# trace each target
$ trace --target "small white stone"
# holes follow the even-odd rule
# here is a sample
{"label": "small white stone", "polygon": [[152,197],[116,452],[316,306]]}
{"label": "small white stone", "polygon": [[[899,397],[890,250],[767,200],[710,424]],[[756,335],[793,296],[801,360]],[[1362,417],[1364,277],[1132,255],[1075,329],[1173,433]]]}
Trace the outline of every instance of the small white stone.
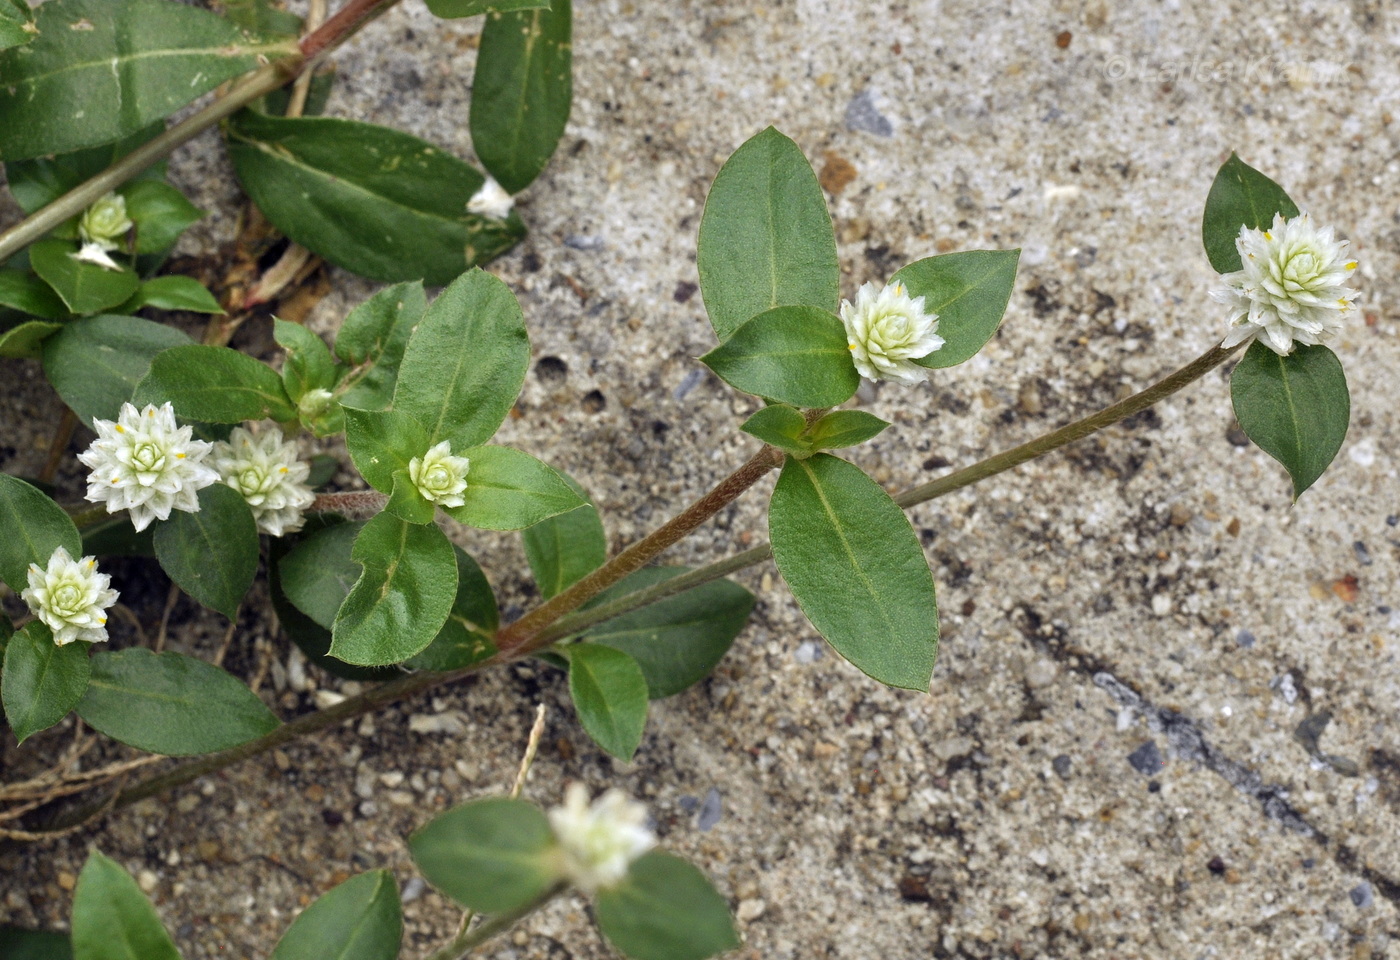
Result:
{"label": "small white stone", "polygon": [[767,908],[764,900],[756,898],[741,900],[736,911],[736,916],[741,922],[749,923],[761,917]]}
{"label": "small white stone", "polygon": [[159,878],[154,872],[148,869],[143,869],[138,874],[137,879],[138,885],[142,891],[148,895],[154,892],[159,883]]}

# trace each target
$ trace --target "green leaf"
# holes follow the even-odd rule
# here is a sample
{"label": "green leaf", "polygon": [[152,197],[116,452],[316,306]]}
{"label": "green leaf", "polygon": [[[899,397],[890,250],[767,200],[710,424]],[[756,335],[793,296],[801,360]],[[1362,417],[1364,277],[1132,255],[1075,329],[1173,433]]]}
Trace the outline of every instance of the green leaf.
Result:
{"label": "green leaf", "polygon": [[808,424],[801,412],[786,404],[776,403],[764,407],[753,414],[740,428],[763,442],[797,456],[806,456],[812,452],[810,444],[802,437]]}
{"label": "green leaf", "polygon": [[120,187],[116,192],[125,198],[128,218],[134,222],[136,229],[136,254],[161,254],[173,247],[180,234],[191,225],[205,216],[204,212],[193,206],[181,191],[164,182],[151,180],[135,180]]}
{"label": "green leaf", "polygon": [[743,144],[722,167],[707,198],[699,232],[698,269],[703,299],[718,340],[724,341],[749,319],[776,306],[806,305],[834,313],[838,305],[840,275],[833,227],[820,184],[803,154],[793,141],[770,127]]}
{"label": "green leaf", "polygon": [[249,44],[237,28],[211,12],[164,0],[129,0],[115,5],[108,0],[54,0],[35,11],[39,36],[29,45],[0,53],[0,114],[7,119],[0,131],[0,160],[6,161],[67,152],[123,138],[161,119],[220,84],[259,66],[260,58],[280,58],[296,53],[293,43]]}
{"label": "green leaf", "polygon": [[569,476],[560,472],[561,476],[574,492],[585,501],[584,505],[539,522],[523,531],[522,536],[526,557],[542,596],[547,601],[602,565],[607,558],[607,540],[597,509],[588,501],[587,492]]}
{"label": "green leaf", "polygon": [[209,290],[196,280],[190,277],[177,275],[167,275],[143,281],[137,292],[119,308],[122,312],[131,313],[146,307],[164,310],[194,312],[206,314],[221,314],[225,312]]}
{"label": "green leaf", "polygon": [[301,18],[275,5],[274,0],[222,0],[221,7],[226,18],[248,32],[265,37],[276,37],[295,38],[301,33],[302,25]]}
{"label": "green leaf", "polygon": [[10,960],[72,960],[73,955],[67,934],[51,931],[29,930],[11,926],[0,926],[0,956]]}
{"label": "green leaf", "polygon": [[385,870],[376,870],[355,876],[341,883],[319,898],[299,915],[274,949],[270,960],[394,960],[398,956],[402,933],[402,915],[398,889],[392,874]]}
{"label": "green leaf", "polygon": [[891,425],[887,422],[864,411],[838,410],[827,414],[809,428],[808,433],[809,440],[815,450],[836,449],[857,445],[875,437]]}
{"label": "green leaf", "polygon": [[123,403],[131,401],[138,384],[149,371],[153,358],[163,350],[190,344],[190,338],[177,329],[140,318],[118,316],[100,316],[71,322],[44,344],[43,363],[45,374],[59,395],[89,428],[95,419],[117,420]]}
{"label": "green leaf", "polygon": [[[756,602],[750,591],[728,580],[716,580],[594,626],[584,634],[592,644],[609,646],[627,653],[637,662],[647,682],[651,700],[678,694],[710,674],[743,628]],[[629,576],[588,605],[593,606],[648,587],[688,571],[687,567],[647,567]]]}
{"label": "green leaf", "polygon": [[493,11],[506,11],[541,8],[546,9],[550,8],[550,0],[427,0],[428,7],[434,15],[444,18],[461,18],[473,16]]}
{"label": "green leaf", "polygon": [[154,753],[171,756],[197,755],[224,750],[267,734],[279,726],[279,721],[255,694],[227,672],[202,660],[171,652],[157,654],[141,647],[115,651],[102,651],[91,655],[92,675],[86,694],[76,707],[78,715],[93,728],[121,742]]}
{"label": "green leaf", "polygon": [[457,572],[452,545],[437,526],[412,524],[384,512],[364,524],[351,555],[364,569],[333,622],[330,655],[357,665],[384,665],[402,662],[429,646],[447,619],[456,596]]}
{"label": "green leaf", "polygon": [[200,508],[197,512],[173,511],[168,520],[156,525],[153,539],[156,555],[163,569],[179,587],[201,604],[222,614],[232,620],[236,619],[238,608],[256,576],[259,558],[259,535],[251,510],[241,494],[223,483],[217,483],[197,491]]}
{"label": "green leaf", "polygon": [[0,529],[5,533],[0,538],[0,576],[16,595],[28,587],[28,568],[31,563],[46,569],[51,556],[57,548],[64,547],[73,559],[81,558],[81,541],[76,527],[65,511],[52,499],[33,486],[11,475],[0,473]]}
{"label": "green leaf", "polygon": [[155,556],[153,541],[154,527],[148,527],[142,531],[135,531],[128,513],[124,511],[116,514],[110,514],[82,529],[82,552],[86,555],[103,556],[140,556],[151,557]]}
{"label": "green leaf", "polygon": [[453,518],[469,526],[494,530],[518,530],[576,508],[586,503],[558,471],[525,453],[502,446],[482,446],[453,451],[455,455],[467,457],[470,463],[463,505],[444,510]]}
{"label": "green leaf", "polygon": [[520,799],[490,798],[468,802],[441,814],[410,836],[408,845],[413,859],[427,880],[441,892],[467,908],[484,913],[498,913],[519,908],[542,896],[559,878],[554,837],[543,811]]}
{"label": "green leaf", "polygon": [[447,621],[429,646],[404,664],[408,669],[440,672],[459,669],[485,660],[497,652],[489,634],[494,633],[499,621],[494,593],[482,570],[470,556],[454,545],[458,574],[457,594]]}
{"label": "green leaf", "polygon": [[0,51],[32,42],[37,33],[33,25],[33,15],[26,2],[0,2]]}
{"label": "green leaf", "polygon": [[924,259],[905,266],[890,281],[905,284],[910,298],[925,297],[925,310],[939,317],[937,334],[946,341],[941,348],[913,362],[926,368],[945,368],[961,363],[975,355],[997,331],[1013,292],[1020,250],[1014,249],[957,252]]}
{"label": "green leaf", "polygon": [[33,734],[48,728],[61,721],[83,696],[89,681],[88,643],[77,641],[61,646],[55,644],[51,630],[40,621],[34,620],[11,638],[5,649],[0,688],[6,718],[20,743]]}
{"label": "green leaf", "polygon": [[302,325],[274,318],[274,336],[277,342],[286,352],[283,368],[283,382],[287,393],[293,402],[298,402],[304,394],[311,390],[322,389],[328,390],[334,384],[336,362],[325,342],[316,334]]}
{"label": "green leaf", "polygon": [[56,332],[62,328],[61,324],[38,320],[22,322],[0,333],[0,357],[23,359],[34,359],[41,356],[43,343]]}
{"label": "green leaf", "polygon": [[504,420],[520,392],[529,363],[530,347],[520,306],[508,287],[499,279],[476,268],[451,283],[430,306],[414,330],[401,364],[392,409],[411,415],[427,428],[429,446],[450,440],[454,454],[490,439]]}
{"label": "green leaf", "polygon": [[1241,270],[1242,264],[1236,241],[1243,226],[1252,229],[1269,229],[1276,213],[1288,219],[1298,216],[1300,211],[1281,187],[1271,179],[1243,162],[1233,152],[1217,173],[1207,197],[1202,226],[1203,243],[1211,265],[1220,274]]}
{"label": "green leaf", "polygon": [[74,960],[180,960],[180,955],[151,904],[132,877],[119,864],[93,849],[80,874],[74,894],[71,921]]}
{"label": "green leaf", "polygon": [[281,559],[278,565],[281,590],[295,608],[326,629],[333,627],[336,615],[362,572],[360,566],[353,558],[353,547],[365,523],[340,523],[315,532],[305,537]]}
{"label": "green leaf", "polygon": [[25,271],[9,269],[0,269],[0,305],[48,320],[67,319],[69,311],[53,289],[36,275]]}
{"label": "green leaf", "polygon": [[515,195],[529,185],[543,171],[564,132],[570,111],[572,94],[571,57],[572,12],[571,0],[555,0],[545,8],[511,12],[494,12],[486,17],[472,86],[470,124],[473,145],[481,162],[506,191]]}
{"label": "green leaf", "polygon": [[627,879],[615,887],[599,891],[594,908],[599,929],[616,948],[635,960],[702,960],[738,946],[740,942],[724,900],[700,870],[683,859],[661,851],[653,851],[632,863]]}
{"label": "green leaf", "polygon": [[1350,411],[1349,391],[1340,361],[1328,347],[1298,345],[1288,356],[1280,356],[1256,339],[1231,375],[1231,395],[1235,415],[1247,437],[1284,466],[1292,478],[1295,500],[1320,477],[1340,449],[1348,430]]}
{"label": "green leaf", "polygon": [[609,646],[579,643],[563,648],[568,655],[570,692],[584,730],[606,752],[624,761],[630,761],[640,744],[645,725],[648,703],[648,685],[637,662],[627,653]]}
{"label": "green leaf", "polygon": [[413,481],[407,468],[394,471],[393,478],[392,491],[384,510],[413,524],[428,524],[434,521],[436,514],[436,507],[434,503],[426,499]]}
{"label": "green leaf", "polygon": [[428,308],[421,281],[388,287],[356,307],[346,318],[335,340],[335,355],[355,369],[340,383],[340,401],[347,406],[365,410],[380,410],[389,406],[392,401],[400,364],[414,327]]}
{"label": "green leaf", "polygon": [[464,161],[422,140],[388,128],[333,118],[276,118],[244,110],[228,124],[229,154],[246,193],[281,232],[329,261],[368,278],[389,282],[420,279],[431,285],[445,285],[467,269],[491,259],[513,246],[526,232],[516,214],[501,222],[467,213],[466,204],[484,183],[484,176]]}
{"label": "green leaf", "polygon": [[139,287],[140,280],[131,269],[113,270],[77,259],[78,244],[64,240],[43,240],[31,246],[29,252],[31,265],[40,278],[53,289],[72,312],[82,315],[92,315],[117,306],[129,299]]}
{"label": "green leaf", "polygon": [[414,417],[396,410],[364,411],[345,407],[344,411],[346,430],[346,444],[354,464],[369,485],[380,492],[389,493],[393,491],[395,473],[406,469],[412,458],[421,457],[432,446],[423,427]]}
{"label": "green leaf", "polygon": [[[118,160],[164,131],[165,124],[162,119],[126,137],[96,147],[58,155],[24,160],[10,160],[5,163],[5,171],[11,193],[27,214],[32,214],[108,168]],[[160,161],[137,175],[138,179],[164,180],[167,162]]]}
{"label": "green leaf", "polygon": [[784,306],[768,310],[743,323],[721,345],[699,359],[732,386],[744,392],[802,407],[830,407],[844,402],[853,396],[861,381],[851,357],[842,320],[827,311],[809,306]]}
{"label": "green leaf", "polygon": [[153,359],[149,372],[136,389],[135,404],[171,402],[179,417],[210,423],[236,423],[267,418],[286,422],[296,417],[296,408],[287,395],[280,378],[269,366],[232,348],[194,344],[166,349]]}
{"label": "green leaf", "polygon": [[932,576],[917,537],[906,516],[882,488],[853,465],[824,453],[805,460],[790,460],[784,465],[770,503],[769,524],[775,562],[807,617],[841,655],[871,677],[891,686],[927,691],[938,647],[938,616]]}

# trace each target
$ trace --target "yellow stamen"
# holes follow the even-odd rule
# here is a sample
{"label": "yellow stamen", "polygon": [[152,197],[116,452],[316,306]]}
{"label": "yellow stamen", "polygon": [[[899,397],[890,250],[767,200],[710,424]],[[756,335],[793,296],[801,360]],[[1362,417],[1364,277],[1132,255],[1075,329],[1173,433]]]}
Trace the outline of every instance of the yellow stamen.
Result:
{"label": "yellow stamen", "polygon": [[1357,261],[1350,261],[1344,266],[1348,271],[1357,269],[1358,264]]}
{"label": "yellow stamen", "polygon": [[183,453],[177,453],[177,458],[182,459],[186,458],[186,454],[182,452]]}
{"label": "yellow stamen", "polygon": [[279,468],[279,472],[284,474],[288,472],[288,468],[284,466]]}
{"label": "yellow stamen", "polygon": [[1272,237],[1270,231],[1264,231],[1263,235],[1266,240],[1272,241]]}
{"label": "yellow stamen", "polygon": [[107,622],[107,618],[103,617],[98,618],[99,625],[105,626],[106,622]]}
{"label": "yellow stamen", "polygon": [[115,427],[116,432],[121,433],[125,433],[124,427],[118,423]]}

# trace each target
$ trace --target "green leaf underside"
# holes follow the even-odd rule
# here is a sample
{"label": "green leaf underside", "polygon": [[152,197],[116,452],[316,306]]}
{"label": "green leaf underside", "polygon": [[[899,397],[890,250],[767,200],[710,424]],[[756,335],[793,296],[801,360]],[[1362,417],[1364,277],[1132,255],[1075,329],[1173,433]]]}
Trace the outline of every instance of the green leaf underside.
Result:
{"label": "green leaf underside", "polygon": [[875,437],[891,425],[887,422],[864,411],[838,410],[827,414],[809,429],[809,441],[815,449],[836,449],[857,445]]}
{"label": "green leaf underside", "polygon": [[833,227],[823,192],[808,161],[794,142],[770,126],[746,142],[730,157],[717,176],[707,198],[699,232],[697,261],[702,297],[718,340],[724,341],[751,318],[773,307],[805,304],[832,313],[838,308],[839,268]]}
{"label": "green leaf underside", "polygon": [[348,408],[344,408],[347,448],[356,467],[369,485],[383,493],[391,493],[394,486],[394,474],[407,468],[411,460],[422,456],[432,446],[425,430],[415,417],[397,410],[369,411]]}
{"label": "green leaf underside", "polygon": [[65,548],[73,559],[81,558],[81,542],[77,528],[64,510],[52,499],[30,484],[11,475],[0,473],[0,530],[5,531],[0,538],[0,576],[16,595],[28,588],[28,569],[31,562],[46,570],[51,555],[59,547]]}
{"label": "green leaf underside", "polygon": [[468,802],[434,818],[409,838],[410,854],[425,877],[434,887],[463,906],[484,913],[498,913],[521,907],[542,895],[558,879],[554,838],[543,811],[519,799],[491,798]]}
{"label": "green leaf underside", "polygon": [[473,16],[493,11],[505,11],[542,8],[546,9],[550,7],[550,0],[427,0],[428,7],[434,15],[444,18],[460,18]]}
{"label": "green leaf underside", "polygon": [[317,531],[304,538],[281,559],[278,566],[282,591],[289,601],[301,612],[326,629],[331,628],[340,607],[360,576],[361,567],[352,557],[355,542],[365,523],[340,523]]}
{"label": "green leaf underside", "polygon": [[280,722],[245,685],[221,669],[201,660],[171,652],[156,654],[142,647],[117,651],[103,651],[92,654],[92,673],[87,692],[77,706],[77,714],[95,729],[119,741],[153,753],[171,756],[197,755],[226,749],[270,733]]}
{"label": "green leaf underside", "polygon": [[640,744],[644,730],[648,705],[648,685],[637,662],[627,653],[610,646],[579,643],[568,647],[570,693],[585,731],[606,752],[622,760],[630,760]]}
{"label": "green leaf underside", "polygon": [[548,162],[562,136],[570,112],[572,92],[571,64],[572,0],[555,0],[546,7],[512,12],[494,12],[486,17],[472,87],[470,125],[473,145],[482,163],[507,192],[516,194],[533,182]]}
{"label": "green leaf underside", "polygon": [[376,666],[403,662],[429,645],[446,622],[456,596],[457,574],[453,546],[437,526],[412,524],[384,512],[366,523],[354,545],[352,557],[364,570],[337,614],[332,629],[331,655],[352,664]]}
{"label": "green leaf underside", "polygon": [[52,931],[32,930],[0,924],[0,956],[10,960],[73,960],[71,944],[66,934]]}
{"label": "green leaf underside", "polygon": [[59,320],[68,317],[69,311],[53,289],[35,274],[15,269],[0,269],[0,306],[6,307],[47,320]]}
{"label": "green leaf underside", "polygon": [[131,312],[148,307],[164,310],[194,312],[208,314],[220,314],[225,313],[209,290],[196,280],[187,276],[169,275],[154,278],[143,282],[137,292],[120,307],[123,311]]}
{"label": "green leaf underside", "polygon": [[259,57],[277,58],[295,53],[294,44],[250,44],[236,27],[211,12],[164,0],[130,0],[116,5],[108,0],[56,0],[38,7],[35,20],[40,34],[31,44],[0,53],[0,114],[7,118],[0,130],[0,161],[68,152],[122,138],[164,118],[221,83],[259,66]]}
{"label": "green leaf underside", "polygon": [[370,124],[332,118],[279,119],[244,110],[228,125],[229,153],[237,175],[252,200],[281,232],[329,261],[368,278],[389,282],[421,279],[431,285],[446,285],[467,269],[491,259],[513,246],[526,232],[516,214],[503,221],[468,214],[466,204],[484,183],[484,175],[450,153],[407,134]]}
{"label": "green leaf underside", "polygon": [[241,494],[222,482],[198,490],[199,512],[173,511],[168,520],[156,525],[153,540],[156,555],[162,568],[180,588],[204,606],[217,611],[232,620],[236,618],[238,608],[256,576],[259,558],[259,535],[251,510]]}
{"label": "green leaf underside", "polygon": [[[81,315],[92,315],[117,306],[129,299],[139,287],[139,278],[129,269],[112,270],[76,259],[78,244],[72,241],[50,239],[35,243],[30,249],[30,262],[35,271],[57,294],[72,312]],[[119,253],[113,258],[120,264],[124,259]]]}
{"label": "green leaf underside", "polygon": [[651,851],[632,864],[627,879],[615,887],[598,892],[594,906],[599,929],[615,947],[634,960],[702,960],[735,947],[740,943],[725,901],[699,869],[683,859],[661,851]]}
{"label": "green leaf underside", "polygon": [[[724,656],[747,621],[756,601],[752,593],[730,580],[716,580],[594,626],[584,634],[592,644],[609,646],[630,654],[643,672],[652,700],[678,694],[710,674]],[[591,606],[634,592],[689,571],[687,567],[650,567],[637,571],[598,597]]]}
{"label": "green leaf underside", "polygon": [[148,527],[140,532],[136,532],[128,514],[124,511],[117,514],[111,514],[84,528],[82,532],[82,550],[83,554],[102,557],[115,556],[154,556],[153,527]]}
{"label": "green leaf underside", "polygon": [[137,406],[169,401],[180,418],[212,423],[236,423],[267,418],[279,421],[292,420],[297,410],[288,397],[280,377],[269,366],[232,348],[193,344],[164,350],[153,359],[149,372],[136,389]]}
{"label": "green leaf underside", "polygon": [[[91,148],[49,157],[6,161],[5,171],[11,193],[27,214],[31,214],[98,174],[138,147],[165,130],[163,119],[123,138]],[[146,168],[136,179],[163,180],[167,164],[163,161]]]}
{"label": "green leaf underside", "polygon": [[1202,225],[1202,236],[1207,256],[1213,268],[1221,274],[1240,270],[1242,265],[1236,242],[1242,227],[1253,229],[1269,229],[1277,212],[1290,219],[1299,215],[1299,209],[1279,185],[1232,153],[1217,173],[1207,197]]}
{"label": "green leaf underside", "polygon": [[739,326],[727,340],[700,359],[730,385],[741,391],[796,406],[817,408],[837,405],[849,399],[859,386],[860,377],[852,361],[842,320],[828,311],[808,306],[784,306],[765,311]]}
{"label": "green leaf underside", "polygon": [[[590,502],[581,506],[540,522],[523,531],[522,536],[527,559],[543,599],[550,599],[602,565],[607,557],[607,540],[597,509]],[[560,475],[582,499],[587,500],[587,494],[579,484],[561,471]]]}
{"label": "green leaf underside", "polygon": [[379,410],[388,407],[392,401],[399,367],[414,327],[427,309],[427,302],[421,281],[398,284],[382,290],[356,307],[346,318],[337,336],[334,347],[335,355],[354,368],[342,383],[339,399],[345,406],[366,410]]}
{"label": "green leaf underside", "polygon": [[925,310],[939,317],[938,334],[946,341],[941,348],[913,362],[927,368],[945,368],[961,363],[975,355],[995,334],[1002,320],[1014,288],[1020,250],[965,251],[927,258],[910,264],[898,271],[890,281],[905,284],[910,298],[925,297]]}
{"label": "green leaf underside", "polygon": [[484,660],[495,654],[496,648],[490,638],[499,624],[499,616],[493,591],[481,568],[465,551],[454,545],[458,574],[457,593],[448,619],[430,645],[403,665],[410,669],[440,672],[459,669]]}
{"label": "green leaf underside", "polygon": [[398,956],[402,934],[402,915],[397,884],[389,871],[377,870],[352,877],[333,888],[300,913],[274,949],[270,960],[394,960]]}
{"label": "green leaf underside", "polygon": [[787,404],[775,403],[764,407],[754,413],[741,427],[743,431],[766,443],[796,455],[803,456],[811,452],[810,444],[802,437],[808,425],[801,412]]}
{"label": "green leaf underside", "polygon": [[0,357],[9,358],[32,359],[41,357],[43,342],[63,327],[61,324],[38,320],[22,322],[0,333]]}
{"label": "green leaf underside", "polygon": [[1342,446],[1349,426],[1350,397],[1343,369],[1335,354],[1325,346],[1298,345],[1288,356],[1280,356],[1256,339],[1231,375],[1231,395],[1235,415],[1248,438],[1286,468],[1293,482],[1295,500],[1321,476]]}
{"label": "green leaf underside", "polygon": [[803,611],[826,640],[846,659],[875,679],[892,686],[927,691],[938,647],[937,609],[932,577],[917,537],[906,516],[882,488],[852,464],[823,453],[805,460],[789,460],[782,470],[770,503],[769,523],[775,561]]}
{"label": "green leaf underside", "polygon": [[469,526],[494,530],[517,530],[580,507],[586,503],[558,471],[529,455],[511,448],[495,445],[468,448],[455,453],[470,460],[463,506],[445,509],[451,517]]}
{"label": "green leaf underside", "polygon": [[79,876],[74,895],[71,921],[73,953],[77,960],[180,960],[180,955],[151,903],[141,891],[135,880],[116,862],[93,849]]}
{"label": "green leaf underside", "polygon": [[177,329],[139,318],[118,316],[100,316],[71,322],[44,343],[43,362],[45,374],[60,396],[89,428],[95,419],[117,421],[122,404],[131,400],[139,383],[149,372],[153,358],[161,351],[191,343],[190,338]]}
{"label": "green leaf underside", "polygon": [[4,651],[3,674],[0,678],[0,690],[6,718],[20,744],[31,735],[48,728],[62,720],[81,698],[88,684],[90,672],[87,642],[75,641],[62,646],[55,645],[51,630],[37,619],[11,637]]}

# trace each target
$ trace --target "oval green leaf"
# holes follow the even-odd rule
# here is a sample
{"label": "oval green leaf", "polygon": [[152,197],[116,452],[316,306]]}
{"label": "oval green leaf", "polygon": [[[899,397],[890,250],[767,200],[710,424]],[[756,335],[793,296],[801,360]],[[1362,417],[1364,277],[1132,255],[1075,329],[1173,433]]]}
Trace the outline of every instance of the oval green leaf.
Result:
{"label": "oval green leaf", "polygon": [[209,290],[196,280],[188,276],[168,275],[143,281],[135,294],[119,307],[124,313],[131,313],[147,307],[163,310],[193,312],[207,314],[221,314],[225,312]]}
{"label": "oval green leaf", "polygon": [[135,224],[135,251],[139,254],[162,254],[171,249],[183,231],[206,215],[193,205],[179,190],[162,181],[147,179],[127,183],[116,191],[125,199],[128,218]]}
{"label": "oval green leaf", "polygon": [[634,960],[702,960],[738,946],[740,942],[725,901],[699,869],[683,859],[661,851],[652,851],[632,864],[627,878],[620,885],[598,892],[595,907],[598,928],[616,948]]}
{"label": "oval green leaf", "polygon": [[933,579],[916,534],[906,516],[883,489],[852,464],[824,453],[805,460],[790,460],[784,465],[770,503],[769,524],[775,562],[804,612],[824,638],[846,659],[880,683],[927,692],[938,648],[938,618]]}
{"label": "oval green leaf", "polygon": [[164,350],[152,360],[149,372],[137,387],[134,402],[139,406],[171,402],[180,418],[212,423],[236,423],[267,418],[286,422],[296,417],[296,407],[290,400],[279,376],[267,365],[233,348],[192,344]]}
{"label": "oval green leaf", "polygon": [[354,544],[365,523],[338,523],[306,536],[278,562],[281,590],[296,609],[327,629],[333,626],[336,615],[361,574],[361,567],[353,558]]}
{"label": "oval green leaf", "polygon": [[140,282],[134,271],[127,269],[113,270],[77,259],[78,245],[73,241],[50,239],[35,243],[29,250],[31,265],[40,278],[51,287],[73,313],[81,315],[97,314],[124,303],[137,291]]}
{"label": "oval green leaf", "polygon": [[28,569],[31,563],[45,569],[56,548],[64,547],[74,560],[82,556],[82,544],[77,528],[66,512],[52,499],[30,484],[13,476],[0,473],[0,529],[5,532],[0,538],[0,577],[16,595],[28,587]]}
{"label": "oval green leaf", "polygon": [[392,400],[400,364],[414,328],[428,307],[421,280],[388,287],[360,304],[347,316],[336,337],[334,348],[335,355],[352,367],[336,388],[340,401],[347,406],[365,410],[380,410],[389,406]]}
{"label": "oval green leaf", "polygon": [[394,960],[398,956],[402,934],[402,914],[398,889],[392,874],[384,869],[361,874],[341,883],[319,898],[297,916],[272,953],[270,960]]}
{"label": "oval green leaf", "polygon": [[816,408],[834,406],[848,400],[858,388],[861,379],[852,361],[842,320],[828,311],[810,306],[782,306],[763,312],[739,326],[728,339],[700,359],[730,385],[741,391],[796,406]]}
{"label": "oval green leaf", "polygon": [[468,485],[463,494],[464,504],[444,511],[460,522],[481,529],[502,530],[518,530],[582,506],[586,501],[572,488],[561,474],[548,465],[522,452],[502,446],[481,446],[453,452],[469,459]]}
{"label": "oval green leaf", "polygon": [[1271,225],[1276,213],[1290,219],[1299,215],[1298,208],[1278,184],[1244,162],[1234,152],[1218,171],[1207,198],[1202,225],[1203,242],[1210,264],[1219,274],[1241,270],[1241,259],[1236,244],[1241,228],[1266,229]]}
{"label": "oval green leaf", "polygon": [[236,619],[238,608],[256,576],[259,559],[259,535],[251,510],[241,494],[222,482],[198,490],[199,512],[173,511],[167,521],[154,525],[153,544],[159,563],[175,584],[204,606],[219,612],[231,620]]}
{"label": "oval green leaf", "polygon": [[810,444],[804,437],[807,427],[806,419],[799,410],[786,404],[774,403],[761,408],[742,424],[741,429],[760,440],[796,456],[806,456],[812,452]]}
{"label": "oval green leaf", "polygon": [[808,432],[810,442],[816,450],[835,449],[857,445],[875,437],[889,427],[890,423],[864,411],[848,410],[838,410],[827,414],[811,427]]}
{"label": "oval green leaf", "polygon": [[91,427],[94,419],[117,420],[123,403],[131,401],[139,383],[149,372],[153,358],[161,351],[191,343],[190,338],[177,329],[139,318],[119,316],[100,316],[71,322],[44,343],[43,362],[45,374],[59,395],[85,425]]}
{"label": "oval green leaf", "polygon": [[961,363],[975,355],[993,337],[1001,322],[1013,291],[1020,250],[959,251],[910,263],[896,273],[891,282],[904,283],[911,297],[925,297],[925,310],[939,317],[937,334],[946,341],[941,348],[913,362],[926,368],[945,368]]}
{"label": "oval green leaf", "polygon": [[39,320],[21,321],[0,333],[0,357],[19,359],[34,359],[41,357],[43,343],[55,333],[62,328],[62,324]]}
{"label": "oval green leaf", "polygon": [[[13,160],[5,163],[5,172],[11,193],[27,214],[33,213],[100,173],[133,150],[165,131],[165,122],[158,121],[126,137],[91,148],[68,153],[25,160]],[[167,164],[161,161],[145,169],[136,179],[164,180]]]}
{"label": "oval green leaf", "polygon": [[770,126],[741,146],[722,167],[707,197],[699,232],[698,269],[703,300],[718,339],[724,341],[753,316],[778,306],[806,305],[833,313],[838,307],[840,273],[833,227],[821,186],[799,146]]}
{"label": "oval green leaf", "polygon": [[458,574],[457,594],[447,621],[429,646],[404,664],[408,669],[441,672],[459,669],[483,661],[496,653],[491,637],[499,623],[497,604],[491,587],[479,565],[461,548],[454,545]]}
{"label": "oval green leaf", "polygon": [[397,410],[365,411],[345,407],[344,412],[347,448],[356,467],[369,485],[382,493],[392,493],[394,486],[394,474],[406,469],[412,458],[420,457],[432,446],[422,425],[413,417]]}
{"label": "oval green leaf", "polygon": [[554,838],[544,813],[526,801],[504,798],[491,798],[468,802],[434,818],[408,838],[409,852],[426,879],[438,890],[469,909],[485,913],[498,913],[522,907],[546,893],[559,878]]}
{"label": "oval green leaf", "polygon": [[0,269],[0,307],[5,307],[48,320],[66,319],[70,314],[66,306],[53,289],[35,274],[15,269]]}
{"label": "oval green leaf", "polygon": [[71,922],[71,938],[75,960],[180,960],[180,955],[150,902],[141,891],[135,880],[116,862],[93,849],[79,876],[74,895]]}
{"label": "oval green leaf", "polygon": [[334,384],[336,364],[330,350],[320,336],[300,324],[274,318],[274,339],[284,349],[283,380],[287,393],[293,402],[298,402],[307,391],[318,389],[328,389]]}
{"label": "oval green leaf", "polygon": [[[542,521],[523,531],[522,536],[526,557],[543,598],[550,599],[602,565],[607,560],[607,540],[597,509],[589,501],[582,506]],[[587,495],[581,486],[565,473],[558,473],[580,497],[587,501]]]}
{"label": "oval green leaf", "polygon": [[630,761],[640,744],[645,725],[648,703],[648,685],[637,662],[628,654],[611,646],[577,643],[567,647],[570,692],[581,722],[586,732],[604,751],[624,761]]}
{"label": "oval green leaf", "polygon": [[90,672],[87,643],[79,641],[60,646],[55,644],[50,628],[35,619],[11,638],[4,650],[3,674],[0,678],[0,695],[9,724],[20,744],[33,734],[48,728],[61,721],[83,696],[88,684]]}

